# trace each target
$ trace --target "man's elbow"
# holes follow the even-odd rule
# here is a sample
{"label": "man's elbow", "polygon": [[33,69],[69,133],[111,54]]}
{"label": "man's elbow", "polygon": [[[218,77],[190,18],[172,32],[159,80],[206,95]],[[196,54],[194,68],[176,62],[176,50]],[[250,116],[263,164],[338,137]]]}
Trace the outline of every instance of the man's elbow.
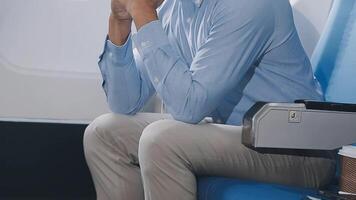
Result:
{"label": "man's elbow", "polygon": [[190,124],[197,124],[201,122],[205,117],[205,116],[197,114],[185,113],[179,115],[175,114],[172,114],[172,116],[175,120]]}
{"label": "man's elbow", "polygon": [[108,102],[109,107],[110,111],[116,114],[129,115],[135,115],[137,113],[136,109],[129,109],[128,107],[117,105],[119,104],[115,104]]}

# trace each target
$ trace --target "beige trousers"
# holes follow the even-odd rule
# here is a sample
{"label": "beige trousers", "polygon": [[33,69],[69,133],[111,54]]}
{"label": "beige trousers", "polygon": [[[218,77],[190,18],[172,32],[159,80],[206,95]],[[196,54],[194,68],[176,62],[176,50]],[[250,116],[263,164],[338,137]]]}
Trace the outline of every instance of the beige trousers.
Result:
{"label": "beige trousers", "polygon": [[197,125],[192,125],[172,120],[170,116],[165,114],[155,114],[141,113],[134,116],[108,114],[101,116],[91,123],[86,130],[84,138],[85,156],[93,178],[98,200],[196,200],[197,190],[196,176],[206,175],[231,177],[306,187],[318,187],[328,183],[334,172],[334,160],[326,158],[301,156],[297,155],[284,155],[276,153],[260,153],[241,144],[241,135],[242,127],[204,123]]}

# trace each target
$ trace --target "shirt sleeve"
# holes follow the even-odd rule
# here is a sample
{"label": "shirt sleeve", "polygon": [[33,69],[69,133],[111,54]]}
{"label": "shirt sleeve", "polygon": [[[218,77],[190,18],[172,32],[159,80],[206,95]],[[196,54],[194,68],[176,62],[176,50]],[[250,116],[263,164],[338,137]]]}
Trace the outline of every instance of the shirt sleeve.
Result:
{"label": "shirt sleeve", "polygon": [[158,94],[162,99],[168,111],[175,119],[188,123],[199,123],[203,118],[208,116],[216,109],[223,98],[238,85],[248,70],[256,64],[268,46],[270,38],[273,32],[273,23],[274,17],[264,13],[263,9],[258,9],[253,6],[248,7],[242,13],[232,9],[226,10],[226,5],[214,16],[207,40],[198,50],[193,59],[193,62],[189,65],[175,52],[170,44],[167,36],[163,29],[160,21],[154,21],[144,26],[133,36],[133,40],[139,52],[142,57],[149,76]]}
{"label": "shirt sleeve", "polygon": [[98,64],[102,75],[103,81],[102,85],[105,92],[110,109],[113,113],[128,114],[134,114],[141,110],[147,101],[152,95],[154,93],[154,89],[147,76],[147,74],[142,67],[142,62],[140,56],[134,52],[132,45],[131,35],[123,46],[117,46],[114,44],[107,38],[105,44],[104,50],[102,54],[99,58]]}

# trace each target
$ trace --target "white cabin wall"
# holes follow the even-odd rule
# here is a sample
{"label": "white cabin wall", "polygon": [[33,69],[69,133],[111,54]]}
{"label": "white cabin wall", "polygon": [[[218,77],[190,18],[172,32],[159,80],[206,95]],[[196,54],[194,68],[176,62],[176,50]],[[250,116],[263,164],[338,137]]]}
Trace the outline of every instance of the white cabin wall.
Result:
{"label": "white cabin wall", "polygon": [[[105,96],[101,88],[101,77],[96,63],[98,55],[101,53],[107,29],[107,19],[109,12],[110,1],[89,0],[1,0],[0,11],[0,118],[33,118],[79,120],[91,120],[100,114],[108,112]],[[332,0],[291,0],[295,8],[294,13],[297,26],[304,46],[310,56],[324,26]]]}
{"label": "white cabin wall", "polygon": [[109,111],[105,101],[105,96],[101,88],[101,77],[97,65],[98,57],[102,50],[107,30],[107,20],[110,10],[110,1],[91,0],[1,0],[0,11],[0,117],[9,118],[35,118],[81,120],[90,120],[99,115]]}

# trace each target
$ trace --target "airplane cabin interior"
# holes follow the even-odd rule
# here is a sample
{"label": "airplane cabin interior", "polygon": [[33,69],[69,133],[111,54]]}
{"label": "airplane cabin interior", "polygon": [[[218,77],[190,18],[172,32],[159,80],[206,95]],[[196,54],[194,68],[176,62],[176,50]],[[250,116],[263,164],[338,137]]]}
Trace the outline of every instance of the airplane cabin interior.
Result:
{"label": "airplane cabin interior", "polygon": [[[111,112],[102,85],[102,76],[98,64],[99,55],[103,53],[104,40],[108,33],[110,9],[110,1],[87,0],[0,0],[0,200],[91,200],[98,199],[92,175],[87,164],[83,147],[83,135],[89,124],[98,116]],[[311,188],[221,176],[197,176],[197,200],[255,200],[259,199],[278,200],[343,200],[356,199],[356,0],[289,0],[298,34],[306,54],[310,60],[315,78],[319,81],[325,101],[311,101],[307,99],[297,99],[293,102],[258,102],[244,114],[241,140],[244,146],[262,152],[268,152],[277,149],[288,149],[297,152],[307,152],[333,151],[336,161],[336,168],[328,184],[321,188]],[[162,113],[166,111],[159,94],[152,97],[140,112],[153,113]],[[182,199],[177,196],[171,199]]]}

